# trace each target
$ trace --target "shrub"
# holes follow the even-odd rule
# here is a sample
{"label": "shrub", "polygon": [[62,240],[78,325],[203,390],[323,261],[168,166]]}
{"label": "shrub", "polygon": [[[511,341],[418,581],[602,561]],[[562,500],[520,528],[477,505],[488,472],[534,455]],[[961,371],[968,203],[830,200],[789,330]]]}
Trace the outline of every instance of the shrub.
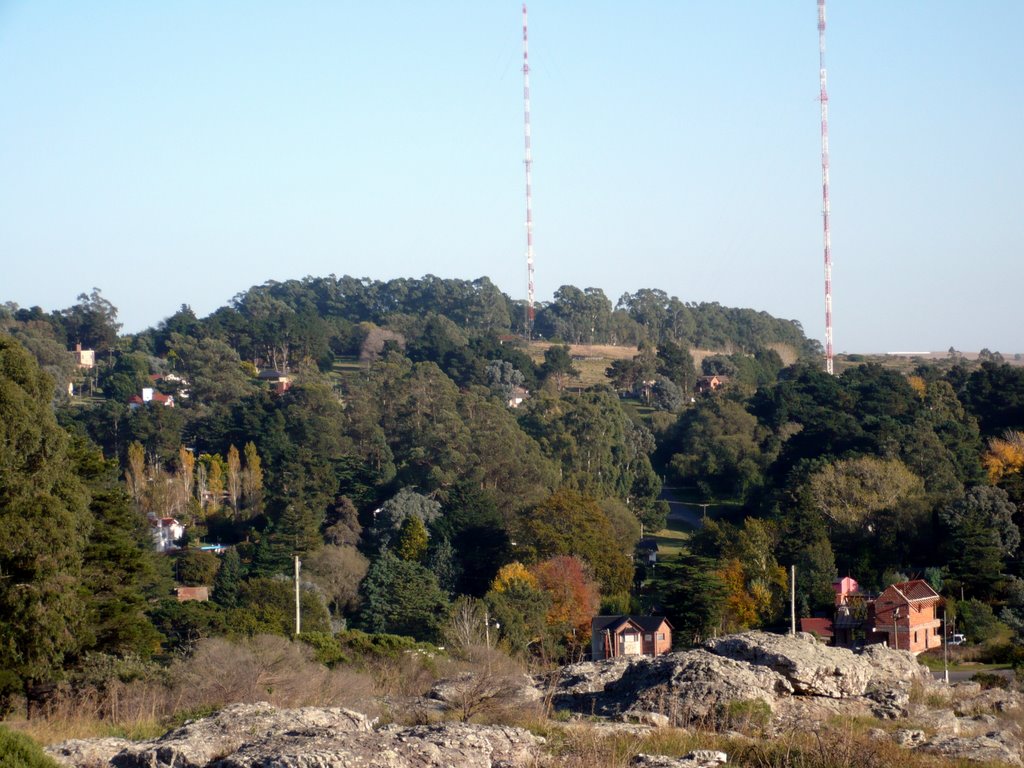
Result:
{"label": "shrub", "polygon": [[984,642],[996,636],[1002,626],[993,613],[991,606],[976,599],[971,599],[959,603],[957,609],[961,623],[968,640],[974,643]]}
{"label": "shrub", "polygon": [[1006,677],[992,672],[978,672],[971,677],[972,681],[979,683],[984,690],[996,688],[1007,689],[1010,682]]}
{"label": "shrub", "polygon": [[732,701],[725,705],[722,713],[729,729],[744,732],[762,729],[771,721],[772,711],[768,703],[759,699],[749,699]]}
{"label": "shrub", "polygon": [[0,726],[0,768],[61,768],[56,762],[45,754],[39,745],[26,735],[10,731]]}

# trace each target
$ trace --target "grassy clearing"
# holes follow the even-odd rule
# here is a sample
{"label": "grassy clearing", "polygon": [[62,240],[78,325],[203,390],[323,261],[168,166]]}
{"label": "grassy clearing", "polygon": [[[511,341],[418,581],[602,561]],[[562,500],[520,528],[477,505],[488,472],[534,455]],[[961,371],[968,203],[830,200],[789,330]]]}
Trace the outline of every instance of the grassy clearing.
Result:
{"label": "grassy clearing", "polygon": [[668,527],[651,536],[658,544],[660,557],[668,557],[673,556],[686,549],[688,540],[690,536],[690,530],[683,522],[668,520]]}

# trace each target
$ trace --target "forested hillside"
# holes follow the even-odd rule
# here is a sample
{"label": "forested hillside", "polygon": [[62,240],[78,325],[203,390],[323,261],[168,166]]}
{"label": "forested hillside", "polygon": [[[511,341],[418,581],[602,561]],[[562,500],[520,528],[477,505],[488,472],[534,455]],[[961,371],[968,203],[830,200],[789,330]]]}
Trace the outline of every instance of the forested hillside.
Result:
{"label": "forested hillside", "polygon": [[[936,589],[966,599],[962,611],[980,627],[1024,627],[1024,593],[1018,508],[1024,500],[1024,372],[994,360],[923,365],[908,376],[868,363],[829,377],[817,366],[820,350],[795,323],[750,310],[684,302],[653,289],[624,295],[614,307],[600,290],[564,286],[538,311],[534,330],[546,343],[531,348],[522,340],[524,309],[486,279],[374,281],[330,277],[255,286],[203,319],[186,307],[142,334],[121,336],[116,309],[96,289],[63,311],[0,307],[0,613],[13,619],[0,627],[0,694],[44,684],[103,659],[188,654],[202,637],[292,633],[294,557],[301,559],[303,637],[328,656],[357,630],[443,642],[457,616],[471,616],[511,654],[547,659],[579,658],[589,642],[590,617],[597,612],[665,611],[687,644],[709,633],[778,623],[788,588],[785,566],[796,564],[802,616],[831,604],[831,579],[849,573],[874,590],[902,576],[925,575]],[[633,556],[640,537],[666,526],[663,479],[688,499],[711,503],[713,512],[680,553],[649,571]],[[582,387],[570,343],[626,346],[599,383]],[[156,553],[153,530],[170,518],[184,526],[171,552]],[[210,601],[177,602],[174,586],[208,587]],[[95,365],[76,365],[75,345],[95,352]],[[782,347],[799,361],[785,366]]]}

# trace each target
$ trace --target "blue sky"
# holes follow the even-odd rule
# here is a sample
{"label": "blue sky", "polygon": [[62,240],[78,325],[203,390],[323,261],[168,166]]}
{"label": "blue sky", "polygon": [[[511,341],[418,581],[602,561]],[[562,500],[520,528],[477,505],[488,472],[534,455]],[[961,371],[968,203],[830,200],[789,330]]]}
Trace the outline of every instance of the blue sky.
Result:
{"label": "blue sky", "polygon": [[[489,277],[516,299],[526,296],[522,144],[521,9],[517,2],[277,2],[0,0],[0,300],[57,309],[96,285],[116,305],[129,332],[157,323],[185,302],[204,315],[252,284],[311,275]],[[601,287],[614,302],[625,291],[655,286],[683,299],[752,307],[799,320],[812,338],[824,336],[816,5],[814,0],[633,2],[538,0],[529,4],[537,293],[545,300],[562,284]],[[1024,351],[1022,281],[1024,138],[1024,2],[951,0],[831,0],[829,7],[828,54],[831,128],[835,351],[958,350]]]}

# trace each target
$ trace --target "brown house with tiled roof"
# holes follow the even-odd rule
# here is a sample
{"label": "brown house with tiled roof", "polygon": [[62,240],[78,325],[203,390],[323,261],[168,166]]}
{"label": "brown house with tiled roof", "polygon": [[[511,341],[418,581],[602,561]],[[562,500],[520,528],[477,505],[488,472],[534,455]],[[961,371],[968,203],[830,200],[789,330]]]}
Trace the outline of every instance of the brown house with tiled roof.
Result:
{"label": "brown house with tiled roof", "polygon": [[651,616],[623,616],[599,616],[592,619],[591,631],[592,659],[597,660],[621,656],[636,655],[655,656],[670,652],[672,644],[672,627],[666,618]]}
{"label": "brown house with tiled roof", "polygon": [[908,651],[916,655],[928,649],[942,647],[941,620],[937,613],[943,599],[923,580],[918,579],[891,585],[876,598],[872,605],[873,630],[876,635],[884,635],[889,646]]}

